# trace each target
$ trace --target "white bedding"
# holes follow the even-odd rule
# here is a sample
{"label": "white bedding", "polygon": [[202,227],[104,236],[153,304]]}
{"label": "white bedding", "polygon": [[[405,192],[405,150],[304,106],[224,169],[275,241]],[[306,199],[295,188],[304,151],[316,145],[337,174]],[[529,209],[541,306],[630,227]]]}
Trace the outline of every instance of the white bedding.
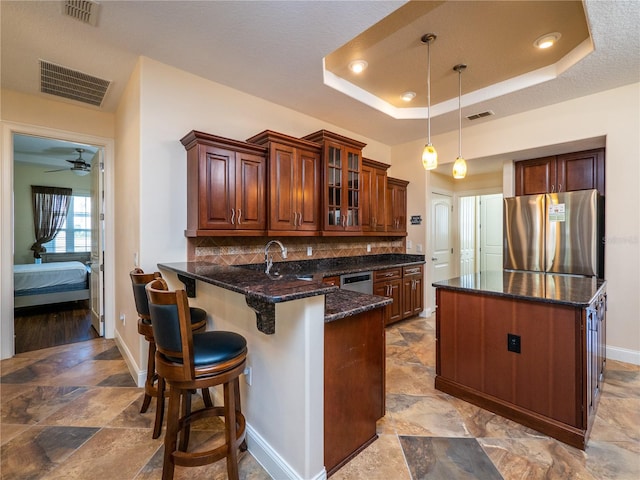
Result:
{"label": "white bedding", "polygon": [[29,289],[50,287],[60,285],[67,285],[78,284],[86,281],[87,275],[87,268],[83,263],[75,261],[70,262],[60,262],[37,264],[14,265],[14,291],[28,290]]}

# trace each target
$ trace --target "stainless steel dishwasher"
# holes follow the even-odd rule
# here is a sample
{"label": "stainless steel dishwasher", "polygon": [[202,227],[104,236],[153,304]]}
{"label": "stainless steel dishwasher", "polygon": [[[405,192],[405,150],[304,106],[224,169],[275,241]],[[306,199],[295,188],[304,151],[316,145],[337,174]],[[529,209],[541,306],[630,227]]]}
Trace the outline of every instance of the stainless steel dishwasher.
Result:
{"label": "stainless steel dishwasher", "polygon": [[373,276],[372,272],[359,272],[357,273],[340,275],[340,289],[349,290],[369,294],[373,294]]}

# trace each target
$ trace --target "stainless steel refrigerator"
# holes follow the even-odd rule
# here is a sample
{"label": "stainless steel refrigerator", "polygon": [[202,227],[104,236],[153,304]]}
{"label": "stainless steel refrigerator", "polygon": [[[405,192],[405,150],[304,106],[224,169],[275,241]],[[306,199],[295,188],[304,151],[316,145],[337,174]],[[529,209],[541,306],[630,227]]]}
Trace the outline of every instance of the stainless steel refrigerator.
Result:
{"label": "stainless steel refrigerator", "polygon": [[604,240],[603,201],[596,190],[581,191],[521,196],[504,199],[504,269],[509,270],[518,270],[604,277]]}

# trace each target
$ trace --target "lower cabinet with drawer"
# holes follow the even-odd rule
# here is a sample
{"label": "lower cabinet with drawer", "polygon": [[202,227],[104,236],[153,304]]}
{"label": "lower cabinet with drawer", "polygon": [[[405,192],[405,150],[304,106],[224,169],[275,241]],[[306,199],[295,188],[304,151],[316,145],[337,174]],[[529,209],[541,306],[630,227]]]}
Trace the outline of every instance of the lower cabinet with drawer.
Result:
{"label": "lower cabinet with drawer", "polygon": [[373,293],[376,295],[389,297],[393,299],[393,303],[386,307],[385,318],[385,324],[388,325],[409,317],[419,314],[423,309],[424,284],[423,283],[423,269],[422,265],[391,268],[374,272],[374,284]]}
{"label": "lower cabinet with drawer", "polygon": [[385,307],[385,326],[403,319],[402,318],[403,311],[402,300],[402,267],[383,270],[374,271],[374,278],[373,291],[374,295],[389,297],[393,299],[393,303]]}

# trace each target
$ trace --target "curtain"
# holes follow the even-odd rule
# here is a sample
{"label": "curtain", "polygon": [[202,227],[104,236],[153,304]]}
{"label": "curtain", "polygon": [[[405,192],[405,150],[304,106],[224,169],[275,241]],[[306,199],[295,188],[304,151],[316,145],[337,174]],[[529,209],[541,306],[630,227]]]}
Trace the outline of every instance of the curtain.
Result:
{"label": "curtain", "polygon": [[34,228],[36,241],[30,248],[34,253],[34,258],[40,258],[40,253],[47,252],[43,244],[53,240],[63,225],[67,215],[70,204],[72,189],[68,188],[36,186],[31,185],[34,223]]}

